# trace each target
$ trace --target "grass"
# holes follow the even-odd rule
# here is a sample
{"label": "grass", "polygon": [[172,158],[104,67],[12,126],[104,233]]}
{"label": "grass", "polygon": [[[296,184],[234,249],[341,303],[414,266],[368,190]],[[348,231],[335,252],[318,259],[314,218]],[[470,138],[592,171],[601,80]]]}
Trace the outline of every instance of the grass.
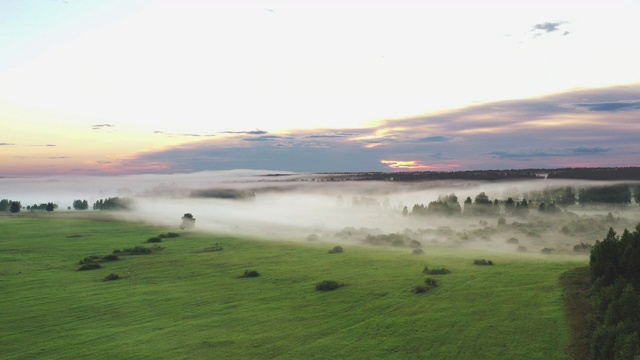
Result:
{"label": "grass", "polygon": [[[81,357],[98,355],[103,358],[212,358],[254,359],[267,358],[292,359],[378,358],[405,359],[565,359],[569,333],[564,316],[560,274],[587,263],[586,256],[505,254],[431,247],[424,256],[414,256],[404,249],[350,246],[349,251],[335,257],[327,254],[326,243],[315,242],[299,244],[232,238],[194,232],[163,240],[164,250],[145,256],[121,257],[118,261],[102,263],[102,269],[76,272],[78,260],[93,254],[108,254],[114,249],[128,248],[153,235],[173,229],[98,219],[89,219],[1,216],[0,223],[0,351],[4,359]],[[453,272],[438,279],[438,287],[418,297],[411,290],[425,281],[423,271],[425,264],[440,264]],[[315,291],[315,285],[326,278],[350,285],[330,292]],[[261,276],[251,281],[238,281],[237,276],[249,268],[260,269]],[[496,266],[474,266],[473,259],[491,256]],[[224,251],[198,252],[214,243],[225,243]],[[120,281],[101,281],[111,272],[122,276]]]}

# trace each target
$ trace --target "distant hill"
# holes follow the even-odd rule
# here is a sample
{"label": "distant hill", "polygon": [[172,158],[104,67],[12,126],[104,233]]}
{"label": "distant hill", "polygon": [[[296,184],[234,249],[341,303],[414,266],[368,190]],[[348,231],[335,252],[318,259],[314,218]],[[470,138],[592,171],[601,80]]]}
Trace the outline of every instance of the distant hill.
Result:
{"label": "distant hill", "polygon": [[345,173],[327,173],[311,175],[312,179],[318,181],[359,181],[368,180],[409,182],[414,181],[437,180],[465,180],[488,181],[546,178],[553,179],[605,180],[609,181],[622,180],[635,180],[640,181],[640,167],[614,167],[610,168],[571,168],[549,169],[526,169],[492,170],[455,171],[445,172],[430,171],[408,172],[367,172]]}

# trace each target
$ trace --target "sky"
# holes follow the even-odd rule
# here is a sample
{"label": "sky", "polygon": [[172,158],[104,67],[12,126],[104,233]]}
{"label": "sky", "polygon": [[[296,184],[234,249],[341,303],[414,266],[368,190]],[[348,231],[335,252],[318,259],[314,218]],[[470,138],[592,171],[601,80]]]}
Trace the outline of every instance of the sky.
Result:
{"label": "sky", "polygon": [[3,0],[0,4],[0,177],[25,177],[59,175],[112,175],[172,173],[241,169],[305,172],[513,169],[594,166],[640,166],[640,50],[636,38],[640,31],[640,0],[586,1],[353,1],[269,1]]}

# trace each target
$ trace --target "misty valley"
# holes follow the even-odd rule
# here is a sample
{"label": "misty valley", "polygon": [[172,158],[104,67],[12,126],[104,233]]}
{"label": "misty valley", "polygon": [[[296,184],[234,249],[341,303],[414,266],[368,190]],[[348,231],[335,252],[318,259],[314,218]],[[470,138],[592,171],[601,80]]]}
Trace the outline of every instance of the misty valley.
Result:
{"label": "misty valley", "polygon": [[[113,357],[135,357],[134,344],[158,358],[219,356],[223,358],[539,358],[629,358],[640,351],[635,306],[640,306],[637,289],[640,258],[640,182],[632,180],[611,181],[564,179],[537,176],[518,180],[449,179],[406,181],[391,178],[371,180],[371,174],[277,174],[255,171],[234,171],[150,176],[106,177],[62,177],[43,179],[1,179],[0,224],[3,229],[0,241],[1,282],[4,294],[2,316],[15,331],[4,338],[15,343],[8,348],[15,358],[93,354],[96,350]],[[7,311],[10,302],[20,311]],[[591,318],[575,314],[593,312]],[[24,315],[33,320],[23,324]],[[76,335],[64,338],[65,331]]]}

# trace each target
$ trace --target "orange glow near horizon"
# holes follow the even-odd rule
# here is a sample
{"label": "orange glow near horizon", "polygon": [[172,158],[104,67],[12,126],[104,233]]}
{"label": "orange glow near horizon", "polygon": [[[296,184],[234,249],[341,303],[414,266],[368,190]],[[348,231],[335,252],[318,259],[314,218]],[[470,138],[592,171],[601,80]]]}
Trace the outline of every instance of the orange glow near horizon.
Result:
{"label": "orange glow near horizon", "polygon": [[417,160],[411,160],[407,161],[399,160],[380,160],[380,163],[384,164],[390,169],[394,170],[409,171],[426,171],[430,170],[437,171],[452,169],[459,167],[461,165],[455,164],[446,164],[426,165]]}

